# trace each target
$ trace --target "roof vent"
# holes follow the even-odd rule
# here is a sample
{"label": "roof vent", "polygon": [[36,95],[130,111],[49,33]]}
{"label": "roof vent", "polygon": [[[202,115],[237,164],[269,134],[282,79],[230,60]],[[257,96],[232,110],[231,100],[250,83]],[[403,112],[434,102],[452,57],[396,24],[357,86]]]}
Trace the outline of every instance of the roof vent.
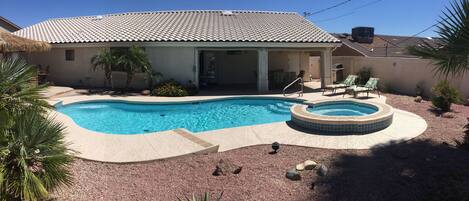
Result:
{"label": "roof vent", "polygon": [[103,16],[102,15],[98,15],[93,19],[95,20],[99,20],[103,19]]}
{"label": "roof vent", "polygon": [[224,10],[226,11],[222,11],[222,15],[225,16],[231,16],[235,14],[233,12],[229,10]]}

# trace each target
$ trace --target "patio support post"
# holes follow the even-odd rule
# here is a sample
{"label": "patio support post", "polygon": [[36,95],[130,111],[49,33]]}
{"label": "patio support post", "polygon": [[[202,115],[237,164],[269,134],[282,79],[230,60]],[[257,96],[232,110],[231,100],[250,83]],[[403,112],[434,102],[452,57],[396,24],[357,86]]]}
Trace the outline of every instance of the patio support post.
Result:
{"label": "patio support post", "polygon": [[326,85],[331,84],[332,84],[332,75],[331,77],[332,71],[332,51],[330,48],[326,48],[328,49],[321,50],[321,66],[320,68],[321,88],[324,88]]}
{"label": "patio support post", "polygon": [[266,92],[269,90],[268,85],[268,50],[265,48],[260,48],[262,49],[258,49],[258,65],[257,84],[258,92]]}

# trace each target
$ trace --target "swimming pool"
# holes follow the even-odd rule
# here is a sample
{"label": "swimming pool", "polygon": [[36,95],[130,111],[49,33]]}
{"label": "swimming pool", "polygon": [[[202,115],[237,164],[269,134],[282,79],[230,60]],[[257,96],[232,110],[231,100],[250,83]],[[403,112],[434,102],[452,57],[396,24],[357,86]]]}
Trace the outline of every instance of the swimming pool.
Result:
{"label": "swimming pool", "polygon": [[111,134],[137,134],[170,130],[180,128],[185,128],[193,132],[199,132],[218,129],[252,125],[286,121],[291,120],[290,107],[295,103],[301,103],[301,101],[296,101],[281,99],[239,98],[237,99],[229,99],[186,103],[164,104],[149,104],[103,101],[76,103],[65,105],[57,105],[56,110],[71,117],[75,123],[84,128],[99,132]]}
{"label": "swimming pool", "polygon": [[378,108],[371,105],[358,103],[357,102],[349,101],[336,101],[334,102],[327,102],[315,105],[311,107],[308,107],[307,111],[311,112],[318,115],[329,116],[364,116],[372,114],[378,111]]}

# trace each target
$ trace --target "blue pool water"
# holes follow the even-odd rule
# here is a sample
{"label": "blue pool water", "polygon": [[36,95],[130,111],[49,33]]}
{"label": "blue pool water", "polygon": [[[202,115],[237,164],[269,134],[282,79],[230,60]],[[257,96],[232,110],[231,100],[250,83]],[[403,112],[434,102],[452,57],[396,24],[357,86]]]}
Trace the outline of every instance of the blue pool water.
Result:
{"label": "blue pool water", "polygon": [[56,110],[69,116],[80,126],[90,130],[112,134],[135,134],[169,130],[180,128],[185,128],[193,132],[197,132],[234,127],[277,122],[286,121],[290,120],[290,107],[296,102],[277,99],[231,99],[227,100],[223,100],[204,102],[177,104],[142,104],[115,102],[93,102],[79,103],[62,106],[57,106]]}
{"label": "blue pool water", "polygon": [[323,103],[316,106],[310,107],[307,110],[312,113],[319,115],[328,116],[363,116],[372,114],[378,111],[376,107],[369,105],[351,102],[352,101],[344,101],[340,102],[337,102]]}

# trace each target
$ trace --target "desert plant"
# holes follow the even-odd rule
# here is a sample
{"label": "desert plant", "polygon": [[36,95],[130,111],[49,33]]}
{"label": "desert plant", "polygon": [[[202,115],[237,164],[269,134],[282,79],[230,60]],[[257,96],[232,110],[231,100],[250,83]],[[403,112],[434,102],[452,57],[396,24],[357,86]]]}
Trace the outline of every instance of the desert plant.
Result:
{"label": "desert plant", "polygon": [[458,146],[458,147],[469,150],[469,116],[467,119],[468,123],[463,127],[465,135],[464,134],[463,141],[456,141],[456,142]]}
{"label": "desert plant", "polygon": [[176,97],[186,96],[189,95],[186,89],[178,82],[174,80],[168,80],[161,83],[153,90],[152,94],[157,96]]}
{"label": "desert plant", "polygon": [[372,72],[371,68],[363,67],[365,68],[361,68],[358,73],[358,83],[361,85],[367,84],[366,83],[370,78],[372,76]]}
{"label": "desert plant", "polygon": [[458,90],[450,85],[448,81],[444,80],[440,81],[438,84],[433,87],[432,90],[434,96],[432,98],[432,103],[435,107],[440,109],[444,112],[450,111],[451,107],[452,104],[460,101],[460,95]]}
{"label": "desert plant", "polygon": [[41,94],[41,92],[45,89],[46,85],[37,85],[33,83],[36,74],[36,70],[33,66],[29,65],[22,59],[10,58],[0,59],[0,126],[11,123],[11,116],[23,110],[33,107],[38,107],[38,111],[45,111],[42,109],[50,107]]}
{"label": "desert plant", "polygon": [[72,181],[72,177],[68,167],[74,158],[64,142],[63,126],[47,117],[43,117],[37,110],[24,110],[14,115],[14,120],[12,125],[7,128],[0,128],[0,200],[25,200],[29,201],[42,200],[47,198],[50,191],[61,185],[70,185]]}
{"label": "desert plant", "polygon": [[418,96],[423,96],[424,92],[423,82],[418,82],[416,85],[415,91],[415,95]]}
{"label": "desert plant", "polygon": [[[211,199],[211,197],[209,193],[207,192],[205,192],[203,196],[197,196],[194,194],[193,193],[191,198],[190,198],[186,196],[184,196],[184,199],[182,199],[178,197],[176,198],[180,201],[210,201]],[[223,191],[216,199],[215,197],[215,201],[220,201],[223,195]]]}
{"label": "desert plant", "polygon": [[117,53],[118,57],[117,66],[118,66],[122,69],[121,70],[125,72],[127,76],[125,87],[125,90],[127,90],[131,83],[133,78],[134,74],[138,72],[146,72],[150,71],[151,67],[151,65],[147,55],[144,49],[144,48],[137,46],[133,46],[123,51],[120,51]]}
{"label": "desert plant", "polygon": [[433,60],[436,66],[434,69],[435,73],[443,75],[446,80],[449,75],[454,76],[465,74],[469,69],[469,9],[469,0],[456,0],[458,1],[453,1],[443,14],[437,26],[438,39],[430,42],[422,40],[420,45],[409,47],[408,50],[411,54]]}
{"label": "desert plant", "polygon": [[102,49],[98,54],[93,57],[92,57],[91,61],[92,65],[91,70],[95,71],[99,69],[103,70],[104,72],[106,83],[107,84],[111,86],[112,89],[113,87],[112,74],[113,69],[112,69],[117,63],[117,58],[111,51],[106,49]]}

